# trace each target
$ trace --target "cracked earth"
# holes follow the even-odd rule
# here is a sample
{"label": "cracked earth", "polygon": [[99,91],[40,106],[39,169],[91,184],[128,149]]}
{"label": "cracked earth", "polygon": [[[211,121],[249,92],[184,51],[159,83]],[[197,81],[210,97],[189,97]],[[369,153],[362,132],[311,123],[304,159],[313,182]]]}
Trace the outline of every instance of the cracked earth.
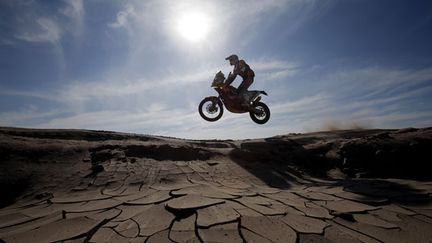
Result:
{"label": "cracked earth", "polygon": [[[421,166],[427,164],[409,161],[395,162],[393,168],[383,165],[387,170],[377,165],[377,161],[395,160],[411,153],[405,146],[415,149],[411,158],[418,160],[431,149],[431,129],[413,129],[394,131],[375,131],[318,133],[309,135],[295,134],[264,139],[246,140],[203,140],[199,141],[162,137],[79,130],[38,130],[2,128],[0,134],[2,205],[0,212],[0,242],[261,242],[432,242],[432,184],[430,176]],[[417,175],[411,168],[401,167],[401,163],[416,165]],[[373,158],[368,157],[368,148],[373,148]]]}

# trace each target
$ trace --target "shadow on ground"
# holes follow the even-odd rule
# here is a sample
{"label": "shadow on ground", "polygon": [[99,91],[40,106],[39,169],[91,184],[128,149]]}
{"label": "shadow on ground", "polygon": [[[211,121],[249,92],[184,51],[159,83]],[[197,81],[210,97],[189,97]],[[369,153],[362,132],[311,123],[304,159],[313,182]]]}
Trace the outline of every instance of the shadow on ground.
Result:
{"label": "shadow on ground", "polygon": [[394,202],[407,203],[422,203],[429,202],[430,198],[428,193],[411,187],[405,180],[432,181],[432,175],[429,171],[429,165],[427,161],[432,147],[432,128],[421,129],[410,128],[401,130],[373,130],[339,131],[305,134],[295,134],[270,138],[256,141],[245,141],[231,151],[229,155],[231,159],[239,165],[270,186],[287,190],[294,181],[311,186],[322,183],[332,186],[343,186],[345,190],[365,195],[388,198]]}

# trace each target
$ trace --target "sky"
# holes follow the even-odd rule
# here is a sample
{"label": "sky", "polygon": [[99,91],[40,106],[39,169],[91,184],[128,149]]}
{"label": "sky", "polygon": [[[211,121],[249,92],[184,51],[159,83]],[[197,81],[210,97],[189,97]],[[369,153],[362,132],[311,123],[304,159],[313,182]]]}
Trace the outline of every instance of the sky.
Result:
{"label": "sky", "polygon": [[[232,139],[263,138],[291,133],[301,133],[334,129],[370,128],[393,129],[409,127],[432,127],[432,0],[379,0],[168,0],[57,0],[0,0],[0,126],[35,128],[58,128],[103,130],[194,139]],[[247,114],[232,114],[225,109],[223,117],[215,122],[206,122],[198,115],[198,105],[203,98],[218,94],[209,86],[218,70],[228,74],[233,68],[224,58],[235,53],[250,65],[256,75],[250,90],[265,90],[269,95],[262,99],[271,109],[271,120],[263,125],[255,124]],[[233,85],[237,87],[242,81],[238,76]]]}

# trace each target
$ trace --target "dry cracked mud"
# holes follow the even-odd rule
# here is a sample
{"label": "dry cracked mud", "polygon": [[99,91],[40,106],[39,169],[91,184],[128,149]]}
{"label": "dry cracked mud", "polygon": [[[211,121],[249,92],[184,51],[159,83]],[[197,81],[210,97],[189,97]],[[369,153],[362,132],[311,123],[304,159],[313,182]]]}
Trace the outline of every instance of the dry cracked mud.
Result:
{"label": "dry cracked mud", "polygon": [[375,130],[339,131],[305,134],[292,134],[264,139],[246,140],[191,140],[100,131],[0,128],[0,178],[1,194],[0,225],[0,242],[306,242],[432,242],[432,177],[428,167],[432,141],[432,129]]}

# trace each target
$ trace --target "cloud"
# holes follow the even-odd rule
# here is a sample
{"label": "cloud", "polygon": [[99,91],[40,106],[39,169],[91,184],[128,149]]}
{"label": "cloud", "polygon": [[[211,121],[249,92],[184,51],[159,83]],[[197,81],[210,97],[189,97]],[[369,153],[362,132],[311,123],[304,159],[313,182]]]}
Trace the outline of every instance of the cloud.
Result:
{"label": "cloud", "polygon": [[293,101],[287,101],[283,103],[276,104],[272,106],[272,113],[276,114],[280,113],[284,114],[292,112],[301,112],[310,113],[310,108],[317,109],[321,109],[330,106],[330,102],[331,98],[329,95],[320,94],[316,94],[318,95],[312,96],[301,97],[300,99]]}
{"label": "cloud", "polygon": [[18,39],[30,42],[41,42],[58,43],[61,38],[62,34],[62,30],[58,24],[53,20],[49,18],[43,17],[39,17],[35,19],[34,24],[31,29],[29,28],[18,33],[14,36]]}
{"label": "cloud", "polygon": [[60,2],[59,7],[53,10],[46,7],[43,3],[36,1],[30,1],[26,3],[20,2],[14,2],[9,4],[10,10],[15,12],[16,14],[8,17],[7,20],[12,30],[12,35],[5,39],[10,43],[13,39],[22,41],[40,43],[51,43],[59,46],[61,40],[65,34],[71,34],[76,36],[81,34],[83,27],[84,8],[82,0],[72,0],[68,1],[64,0]]}
{"label": "cloud", "polygon": [[432,118],[432,111],[416,111],[414,112],[394,112],[386,114],[378,115],[372,115],[368,117],[363,119],[375,125],[375,127],[397,128],[406,127],[420,127],[431,126]]}
{"label": "cloud", "polygon": [[116,18],[117,19],[113,22],[108,24],[109,27],[115,28],[126,27],[128,24],[129,19],[135,16],[136,16],[135,9],[133,5],[129,4],[127,4],[124,9],[118,12]]}
{"label": "cloud", "polygon": [[[302,130],[309,131],[316,131],[332,127],[346,128],[359,127],[371,127],[386,128],[406,126],[411,122],[412,126],[431,123],[423,122],[432,119],[425,110],[430,109],[426,103],[422,105],[419,101],[432,94],[432,75],[430,68],[420,69],[405,69],[378,67],[346,68],[340,71],[329,66],[325,66],[310,72],[299,66],[295,75],[291,80],[296,82],[291,84],[290,90],[298,90],[290,98],[297,97],[295,100],[291,100],[286,92],[280,91],[283,87],[278,87],[275,98],[278,102],[270,106],[273,114],[278,116],[280,123],[284,121],[295,125],[302,124]],[[409,119],[404,117],[404,114],[408,114]],[[305,87],[308,82],[310,88]]]}
{"label": "cloud", "polygon": [[331,8],[333,0],[268,0],[264,1],[256,0],[251,0],[247,1],[233,1],[223,9],[224,16],[226,16],[226,20],[223,24],[228,30],[231,36],[230,41],[236,41],[236,48],[247,48],[251,42],[258,38],[262,38],[262,31],[275,24],[281,24],[277,21],[283,21],[283,27],[278,32],[279,38],[283,36],[292,34],[307,22],[320,16]]}
{"label": "cloud", "polygon": [[[295,30],[309,19],[326,9],[322,6],[328,6],[329,0],[271,0],[221,1],[213,0],[205,1],[195,0],[181,1],[159,0],[139,1],[126,2],[121,9],[112,17],[112,21],[106,25],[114,29],[126,28],[131,38],[129,44],[133,50],[138,50],[144,43],[154,48],[158,47],[154,40],[159,38],[179,49],[196,50],[203,46],[201,55],[212,51],[217,52],[230,50],[233,41],[237,50],[245,46],[256,37],[258,29],[266,28],[265,24],[273,24],[274,20],[283,14],[287,15],[288,20],[284,27],[284,32],[288,29]],[[183,13],[198,12],[206,16],[209,21],[208,38],[200,43],[193,43],[192,48],[180,38],[177,28],[179,18]]]}
{"label": "cloud", "polygon": [[[396,88],[412,86],[422,82],[432,81],[432,68],[414,69],[386,68],[388,67],[370,66],[372,67],[358,68],[354,68],[342,70],[338,70],[335,72],[329,73],[320,79],[323,80],[333,81],[333,83],[343,90],[345,90],[344,86],[349,89],[358,89],[360,88],[370,90],[369,96],[373,96]],[[344,83],[348,83],[352,85],[341,85]]]}
{"label": "cloud", "polygon": [[9,96],[22,97],[26,97],[42,99],[52,101],[60,101],[60,99],[59,99],[55,96],[49,95],[53,93],[49,92],[41,91],[35,91],[17,90],[13,90],[2,87],[0,87],[0,95],[3,96]]}
{"label": "cloud", "polygon": [[[326,2],[328,1],[306,0],[249,0],[240,2],[236,1],[232,1],[228,4],[225,5],[223,10],[227,13],[228,17],[235,18],[239,18],[247,21],[252,23],[258,21],[262,18],[274,17],[285,12],[301,12],[301,16],[306,13],[310,13],[311,9],[316,8],[322,2]],[[294,21],[286,24],[288,26],[292,25]]]}
{"label": "cloud", "polygon": [[[45,92],[2,90],[0,95],[32,97],[56,102],[66,105],[62,112],[67,114],[60,117],[37,117],[32,121],[31,115],[36,113],[28,113],[25,120],[29,126],[50,127],[100,129],[134,132],[143,132],[171,136],[177,136],[191,138],[228,138],[234,136],[241,138],[263,137],[291,132],[312,131],[328,129],[331,124],[344,128],[360,126],[383,128],[411,123],[422,124],[416,118],[426,121],[432,119],[425,110],[416,112],[405,108],[417,97],[430,95],[432,91],[432,73],[430,69],[407,69],[372,67],[335,70],[328,66],[310,70],[309,68],[283,60],[268,58],[249,61],[261,75],[279,77],[282,81],[261,82],[260,85],[275,91],[263,99],[271,107],[272,117],[268,124],[257,129],[247,114],[239,115],[226,112],[221,120],[215,123],[206,122],[200,118],[196,109],[200,100],[211,92],[207,85],[218,70],[218,66],[208,66],[196,71],[185,71],[181,73],[167,73],[156,81],[147,77],[129,80],[118,76],[93,81],[89,80],[76,81],[62,87],[58,90]],[[288,85],[294,93],[290,96],[283,85],[285,76],[280,74],[287,73],[290,80],[295,82]],[[300,88],[306,84],[304,80],[314,80],[311,84],[315,89],[299,92]],[[206,130],[206,134],[197,131]],[[370,95],[374,92],[381,95]],[[53,114],[46,110],[45,114]]]}
{"label": "cloud", "polygon": [[69,27],[68,28],[69,32],[70,32],[75,35],[81,35],[84,27],[84,14],[85,12],[83,0],[62,0],[65,4],[65,6],[59,10],[59,14],[60,13],[69,18],[70,21],[68,23]]}
{"label": "cloud", "polygon": [[[155,78],[147,78],[145,77],[133,79],[128,79],[128,73],[124,77],[123,74],[115,76],[108,75],[109,77],[98,80],[78,80],[70,83],[51,91],[23,90],[19,90],[1,89],[0,95],[17,96],[30,97],[74,104],[93,100],[94,99],[106,100],[108,98],[124,99],[128,98],[132,95],[140,95],[150,91],[161,91],[174,88],[180,91],[197,85],[204,85],[207,87],[220,67],[218,66],[211,66],[192,71],[185,71],[182,73],[166,73],[166,76]],[[279,74],[287,72],[292,74],[297,67],[292,64],[290,64],[285,61],[276,59],[268,59],[264,60],[250,60],[255,70],[268,76],[267,80],[284,77]]]}
{"label": "cloud", "polygon": [[259,77],[260,82],[266,82],[274,80],[279,80],[284,79],[288,77],[294,76],[299,70],[300,66],[295,63],[290,63],[284,60],[273,59],[265,58],[267,59],[252,60],[248,62],[251,67]]}
{"label": "cloud", "polygon": [[62,112],[58,110],[43,111],[39,110],[35,105],[29,105],[24,108],[17,111],[11,112],[0,112],[0,126],[15,126],[34,127],[38,121],[52,119],[59,116],[58,115]]}
{"label": "cloud", "polygon": [[[38,124],[35,126],[41,128],[74,128],[113,130],[117,131],[150,133],[155,134],[156,131],[161,131],[183,126],[192,119],[197,116],[197,113],[190,111],[178,109],[176,110],[170,110],[159,109],[155,110],[148,110],[144,112],[116,111],[103,111],[85,112],[61,118],[54,118]],[[150,109],[154,108],[154,105],[150,105]]]}
{"label": "cloud", "polygon": [[65,4],[65,6],[59,10],[60,13],[72,19],[74,19],[77,21],[81,21],[82,16],[83,18],[84,9],[83,0],[63,0],[63,1]]}

